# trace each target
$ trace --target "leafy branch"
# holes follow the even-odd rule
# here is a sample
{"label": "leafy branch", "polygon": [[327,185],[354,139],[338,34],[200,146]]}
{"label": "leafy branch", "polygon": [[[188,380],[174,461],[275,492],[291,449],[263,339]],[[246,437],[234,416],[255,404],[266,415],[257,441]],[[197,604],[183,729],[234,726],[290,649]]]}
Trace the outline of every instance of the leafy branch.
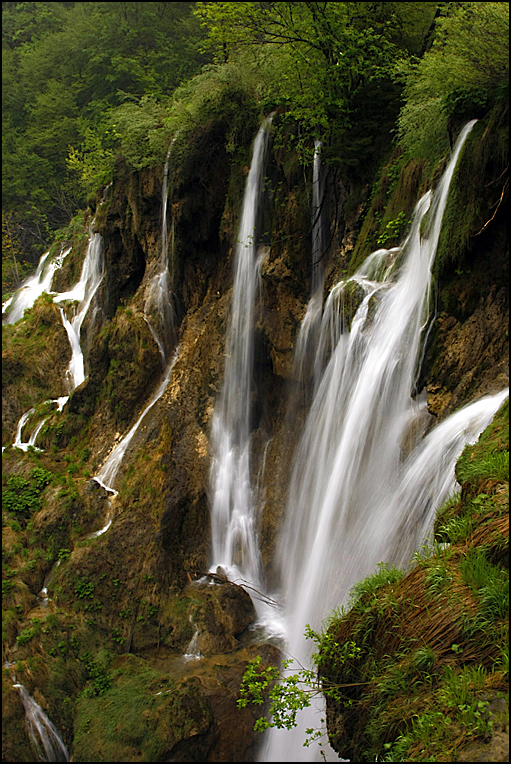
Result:
{"label": "leafy branch", "polygon": [[[346,697],[342,689],[369,684],[365,682],[339,683],[324,678],[319,679],[317,671],[305,668],[297,659],[290,658],[282,661],[281,667],[261,667],[262,658],[259,656],[248,662],[240,687],[240,697],[236,702],[239,709],[250,705],[261,706],[268,702],[268,716],[264,715],[257,720],[253,728],[257,731],[263,731],[269,728],[292,729],[296,724],[296,716],[297,712],[310,706],[312,698],[320,694],[338,701],[342,699],[345,704],[351,705],[352,701]],[[338,664],[345,665],[348,670],[354,668],[354,662],[361,656],[362,650],[352,640],[340,646],[329,631],[321,635],[306,624],[305,638],[314,640],[318,645],[318,652],[313,654],[312,660],[318,667],[334,653]],[[308,746],[324,734],[320,729],[307,728],[304,746]],[[299,666],[299,670],[285,677],[285,673],[295,661]]]}

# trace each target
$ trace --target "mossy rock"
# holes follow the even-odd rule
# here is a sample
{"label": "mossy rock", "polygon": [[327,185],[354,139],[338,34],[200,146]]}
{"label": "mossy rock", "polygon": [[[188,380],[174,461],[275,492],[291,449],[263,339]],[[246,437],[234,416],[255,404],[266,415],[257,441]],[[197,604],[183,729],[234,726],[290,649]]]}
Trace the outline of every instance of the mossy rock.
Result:
{"label": "mossy rock", "polygon": [[225,582],[199,582],[191,584],[185,591],[185,595],[190,597],[189,613],[198,632],[196,636],[197,648],[202,655],[209,655],[230,652],[240,646],[237,637],[257,618],[251,598],[243,588],[226,580]]}
{"label": "mossy rock", "polygon": [[206,760],[199,758],[178,759],[169,758],[177,745],[205,734],[211,725],[212,717],[208,702],[200,693],[198,684],[193,680],[177,681],[151,668],[143,659],[130,655],[118,657],[111,668],[112,686],[99,696],[87,697],[87,693],[82,694],[76,705],[74,749],[73,755],[74,761],[125,761]]}

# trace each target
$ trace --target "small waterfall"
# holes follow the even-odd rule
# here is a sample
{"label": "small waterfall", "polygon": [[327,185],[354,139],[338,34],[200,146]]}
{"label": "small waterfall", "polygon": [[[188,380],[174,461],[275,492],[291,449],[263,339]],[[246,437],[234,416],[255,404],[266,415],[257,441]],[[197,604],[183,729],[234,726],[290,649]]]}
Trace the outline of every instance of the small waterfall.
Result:
{"label": "small waterfall", "polygon": [[29,447],[33,447],[38,451],[43,450],[36,447],[35,443],[38,435],[45,423],[48,417],[45,418],[38,423],[34,429],[28,441],[29,442],[22,442],[21,437],[21,433],[24,426],[35,410],[33,407],[29,411],[22,415],[18,424],[17,430],[13,447],[18,448],[24,451],[27,451]]}
{"label": "small waterfall", "polygon": [[71,251],[70,247],[60,252],[53,260],[48,261],[49,255],[49,251],[42,255],[39,261],[35,274],[26,280],[12,298],[2,305],[2,313],[7,313],[6,317],[2,320],[4,324],[13,324],[23,317],[25,310],[33,305],[37,298],[41,296],[44,292],[50,293],[55,272],[61,267],[66,256]]}
{"label": "small waterfall", "polygon": [[189,619],[194,631],[192,638],[183,657],[188,660],[192,659],[197,660],[203,657],[198,648],[198,643],[199,629],[193,620],[192,616],[190,614]]}
{"label": "small waterfall", "polygon": [[[178,349],[176,349],[173,357],[167,367],[164,378],[135,423],[128,432],[113,449],[97,474],[94,478],[100,485],[115,495],[117,493],[114,488],[115,479],[127,449],[134,435],[145,416],[164,393],[170,379],[173,368],[178,356]],[[99,535],[102,533],[98,531],[95,535]]]}
{"label": "small waterfall", "polygon": [[66,375],[68,387],[70,393],[85,380],[84,361],[83,353],[81,349],[80,335],[81,327],[93,299],[103,279],[104,273],[104,247],[102,235],[93,232],[91,227],[89,241],[81,272],[80,280],[70,291],[61,293],[54,297],[54,303],[76,301],[78,305],[71,320],[68,319],[65,311],[61,306],[60,310],[63,324],[67,332],[72,351],[72,355]]}
{"label": "small waterfall", "polygon": [[[163,367],[165,368],[176,340],[175,319],[175,314],[171,299],[173,279],[169,263],[168,241],[169,237],[168,222],[168,205],[169,187],[168,180],[170,161],[172,150],[177,137],[177,133],[173,139],[168,150],[164,170],[162,189],[162,215],[160,267],[158,272],[154,275],[150,282],[144,308],[144,317],[157,344],[161,354]],[[171,215],[171,246],[170,259],[172,267],[174,240],[174,222]]]}
{"label": "small waterfall", "polygon": [[[37,424],[32,433],[28,441],[22,441],[22,431],[28,421],[35,412],[35,408],[32,408],[22,415],[18,423],[14,442],[12,447],[27,451],[30,446],[34,447],[37,451],[42,451],[43,449],[37,448],[35,445],[36,440],[42,428],[49,417],[46,417]],[[57,410],[60,412],[70,396],[63,396],[56,399],[51,399],[45,403],[52,403],[57,404]]]}
{"label": "small waterfall", "polygon": [[212,430],[213,459],[210,477],[212,508],[212,570],[220,564],[234,578],[241,576],[257,588],[261,582],[262,571],[257,535],[257,518],[258,496],[251,477],[250,434],[251,399],[253,388],[253,362],[255,301],[259,283],[261,263],[257,255],[257,228],[260,202],[262,198],[266,152],[269,142],[271,117],[264,121],[255,139],[251,164],[246,184],[235,256],[233,295],[230,322],[227,333],[225,371],[223,390],[214,410]]}
{"label": "small waterfall", "polygon": [[25,710],[25,720],[30,738],[41,762],[69,762],[69,754],[55,726],[37,703],[27,691],[23,685],[17,683],[12,686],[19,690]]}
{"label": "small waterfall", "polygon": [[[144,317],[159,348],[165,371],[162,381],[134,424],[119,442],[114,447],[94,479],[115,496],[117,492],[114,487],[117,474],[130,443],[145,416],[164,393],[170,380],[173,368],[178,356],[178,347],[171,358],[170,353],[176,341],[175,319],[171,299],[171,288],[172,280],[169,268],[167,208],[168,210],[168,178],[171,154],[177,135],[173,139],[168,150],[164,170],[162,189],[162,217],[160,269],[150,282],[144,308]],[[110,527],[113,517],[111,503],[105,527],[89,536],[94,537],[101,535]],[[173,228],[171,234],[171,249],[173,249]]]}
{"label": "small waterfall", "polygon": [[[307,623],[316,631],[331,610],[345,603],[350,589],[382,560],[406,565],[430,529],[435,510],[454,488],[454,465],[466,443],[475,441],[505,398],[507,391],[469,405],[437,427],[406,456],[403,446],[412,424],[421,414],[421,402],[411,398],[421,352],[421,338],[427,322],[431,274],[450,182],[459,154],[475,119],[463,128],[447,168],[434,194],[429,192],[418,202],[410,232],[399,250],[375,252],[353,278],[334,287],[325,307],[318,346],[320,377],[295,460],[279,549],[289,654],[305,667],[309,664],[311,648],[302,637]],[[266,735],[260,761],[321,761],[319,747],[303,748],[307,727],[318,727],[322,703],[299,714],[297,727],[291,731],[271,729]],[[341,315],[348,294],[355,300],[351,316]],[[421,235],[421,222],[427,212],[429,219],[427,236]],[[337,761],[337,754],[330,749],[326,756]]]}

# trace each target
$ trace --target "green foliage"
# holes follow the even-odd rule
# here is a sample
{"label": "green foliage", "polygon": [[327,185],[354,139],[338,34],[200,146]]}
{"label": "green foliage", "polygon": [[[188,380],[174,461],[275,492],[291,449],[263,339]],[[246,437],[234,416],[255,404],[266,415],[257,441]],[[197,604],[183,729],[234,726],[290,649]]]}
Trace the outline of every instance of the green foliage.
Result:
{"label": "green foliage", "polygon": [[404,576],[406,572],[384,562],[377,564],[377,572],[356,583],[350,593],[350,605],[354,608],[361,608],[368,607],[369,600],[374,597],[379,589],[384,586],[400,581]]}
{"label": "green foliage", "polygon": [[389,240],[401,240],[405,230],[409,222],[406,218],[405,214],[402,210],[396,218],[387,223],[383,232],[377,239],[377,245],[381,247],[385,246]]}
{"label": "green foliage", "polygon": [[51,472],[40,467],[34,467],[27,479],[19,475],[12,475],[5,479],[5,488],[2,492],[2,500],[3,508],[10,512],[15,513],[26,519],[32,514],[40,509],[42,504],[42,493],[47,485],[50,483],[54,476]]}
{"label": "green foliage", "polygon": [[240,688],[240,697],[237,702],[238,707],[245,707],[251,703],[257,705],[262,705],[265,701],[265,691],[276,681],[280,674],[279,668],[274,667],[260,668],[262,657],[258,656],[249,662],[245,670]]}
{"label": "green foliage", "polygon": [[101,696],[111,687],[112,683],[111,677],[104,663],[93,657],[90,653],[86,652],[80,657],[87,670],[87,674],[88,678],[91,682],[91,687],[84,690],[85,697]]}
{"label": "green foliage", "polygon": [[190,13],[193,3],[93,3],[10,3],[3,10],[3,177],[4,205],[17,213],[19,229],[32,244],[47,243],[48,231],[66,223],[79,206],[84,204],[88,192],[104,184],[111,174],[115,154],[118,150],[118,135],[108,119],[108,110],[125,102],[137,102],[145,96],[158,100],[167,98],[182,80],[194,74],[207,59],[197,49],[197,43],[203,36],[197,19]]}
{"label": "green foliage", "polygon": [[[272,727],[290,729],[296,725],[296,715],[298,711],[310,705],[310,688],[307,684],[310,680],[310,672],[302,672],[283,677],[280,682],[276,683],[282,671],[275,667],[260,668],[261,658],[258,656],[249,662],[245,671],[240,688],[240,697],[237,701],[238,707],[245,707],[249,704],[262,705],[268,698],[270,702],[269,710],[270,720],[263,716],[257,720],[254,729],[259,732]],[[282,669],[284,672],[293,661],[283,661]]]}
{"label": "green foliage", "polygon": [[400,139],[412,156],[436,160],[449,148],[447,126],[448,119],[465,120],[480,115],[495,98],[503,97],[508,78],[509,38],[509,11],[506,3],[468,3],[453,4],[446,17],[437,20],[433,46],[423,57],[406,64],[401,70],[406,79],[405,102],[398,121]]}
{"label": "green foliage", "polygon": [[81,578],[77,578],[74,587],[74,592],[79,599],[88,598],[93,598],[94,594],[94,584],[91,582]]}
{"label": "green foliage", "polygon": [[429,588],[432,593],[437,593],[452,581],[452,575],[449,569],[444,565],[439,564],[431,567],[425,578],[425,585]]}
{"label": "green foliage", "polygon": [[383,4],[370,8],[361,3],[355,8],[352,3],[331,3],[281,2],[268,4],[248,2],[238,3],[210,3],[198,3],[196,11],[210,34],[203,47],[213,52],[216,62],[235,63],[245,69],[250,68],[257,73],[258,81],[256,94],[269,110],[279,104],[286,105],[286,118],[299,124],[310,137],[328,134],[332,129],[343,131],[350,126],[350,113],[358,95],[370,84],[388,79],[396,59],[406,54],[396,44],[396,15],[392,4]]}
{"label": "green foliage", "polygon": [[17,637],[16,642],[18,646],[23,646],[33,639],[34,637],[39,635],[41,631],[41,623],[40,619],[35,619],[35,618],[31,620],[31,626],[21,631]]}

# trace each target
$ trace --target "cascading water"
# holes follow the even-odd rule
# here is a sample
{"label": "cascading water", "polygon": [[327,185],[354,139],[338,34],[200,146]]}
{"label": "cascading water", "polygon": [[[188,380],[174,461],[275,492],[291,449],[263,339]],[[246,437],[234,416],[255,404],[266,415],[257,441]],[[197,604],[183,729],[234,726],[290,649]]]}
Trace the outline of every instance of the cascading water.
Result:
{"label": "cascading water", "polygon": [[300,381],[309,379],[312,373],[312,362],[317,344],[322,312],[324,280],[324,268],[323,259],[325,252],[323,216],[324,188],[321,169],[321,141],[316,140],[313,161],[312,204],[312,249],[311,298],[298,336],[295,357],[297,364],[296,375]]}
{"label": "cascading water", "polygon": [[114,448],[104,463],[94,479],[107,490],[115,494],[116,492],[114,488],[115,479],[127,449],[133,437],[144,417],[159,399],[163,394],[168,384],[174,364],[177,359],[177,349],[174,356],[168,366],[164,378],[135,423],[128,432]]}
{"label": "cascading water", "polygon": [[[177,137],[177,133],[173,139],[168,150],[165,164],[162,188],[162,215],[160,268],[150,281],[144,308],[144,317],[159,348],[163,366],[167,365],[171,352],[176,340],[175,321],[175,313],[171,298],[172,290],[172,276],[169,266],[168,237],[168,207],[169,185],[168,180],[170,161],[173,146]],[[171,216],[171,249],[170,258],[172,263],[174,241],[173,230],[174,222]]]}
{"label": "cascading water", "polygon": [[[465,444],[476,440],[508,394],[508,390],[467,406],[437,427],[406,455],[403,447],[414,421],[421,415],[421,403],[411,398],[420,357],[421,336],[426,325],[431,273],[450,182],[461,149],[474,121],[463,128],[450,161],[434,195],[429,192],[418,203],[410,231],[399,251],[378,250],[347,284],[341,283],[332,290],[324,312],[316,367],[323,369],[295,459],[278,557],[281,569],[288,651],[301,665],[309,666],[311,648],[302,637],[307,623],[317,631],[328,612],[346,602],[350,588],[373,570],[381,560],[406,565],[431,528],[435,510],[455,487],[454,466]],[[307,728],[318,728],[321,704],[298,715],[298,726],[292,731],[270,729],[259,756],[261,761],[304,761],[321,759],[319,747],[303,748]],[[347,292],[358,294],[359,306],[350,317],[341,314]],[[421,222],[427,212],[430,220],[426,237],[421,236]],[[337,754],[325,745],[328,759],[337,760]],[[384,281],[374,280],[379,272]]]}
{"label": "cascading water", "polygon": [[39,422],[33,431],[28,441],[24,442],[22,440],[22,431],[25,425],[35,411],[32,407],[29,411],[23,414],[19,421],[15,438],[13,445],[14,448],[18,448],[26,452],[30,446],[35,448],[35,443],[38,435],[44,424],[47,418],[44,419]]}
{"label": "cascading water", "polygon": [[28,278],[15,293],[12,298],[2,305],[2,312],[7,313],[3,321],[4,324],[13,324],[23,317],[25,310],[33,305],[37,298],[41,296],[44,292],[50,293],[55,272],[61,267],[66,256],[71,251],[71,247],[63,250],[48,263],[49,251],[42,255],[39,261],[35,274]]}
{"label": "cascading water", "polygon": [[92,229],[92,223],[86,255],[83,262],[80,280],[70,291],[61,293],[54,297],[54,302],[75,301],[79,303],[71,320],[68,319],[64,308],[60,307],[62,321],[67,333],[71,347],[72,356],[66,375],[68,387],[70,393],[85,380],[84,359],[81,347],[80,336],[81,327],[93,299],[104,277],[104,248],[103,239],[99,233],[94,233]]}
{"label": "cascading water", "polygon": [[[162,187],[162,217],[160,271],[152,278],[149,287],[149,294],[144,305],[144,317],[159,348],[165,370],[162,381],[134,424],[120,442],[116,444],[94,479],[108,491],[115,496],[117,492],[114,487],[117,474],[129,445],[145,416],[162,396],[170,380],[173,368],[178,356],[178,350],[175,346],[176,339],[175,320],[170,291],[172,281],[168,263],[168,224],[167,219],[168,197],[168,177],[171,153],[177,134],[171,142],[166,159]],[[105,525],[90,536],[95,538],[108,530],[112,521],[112,504],[110,500],[110,507]],[[171,255],[174,245],[173,224],[172,222],[171,237]],[[174,347],[173,357],[169,354]],[[154,328],[153,323],[157,325],[158,331]]]}
{"label": "cascading water", "polygon": [[254,315],[256,295],[259,283],[261,263],[257,255],[257,231],[259,208],[262,199],[266,151],[269,143],[271,116],[260,127],[254,143],[252,160],[245,188],[241,219],[235,256],[235,268],[231,317],[226,339],[226,355],[224,385],[213,415],[212,442],[214,455],[210,477],[212,508],[212,569],[222,566],[233,580],[240,577],[256,587],[260,587],[262,570],[257,535],[257,492],[251,480],[250,431],[251,401],[253,378]]}
{"label": "cascading water", "polygon": [[38,754],[40,761],[53,762],[69,762],[69,754],[55,726],[37,703],[27,691],[23,685],[17,683],[12,686],[19,690],[25,710],[25,718],[30,738],[34,747]]}

